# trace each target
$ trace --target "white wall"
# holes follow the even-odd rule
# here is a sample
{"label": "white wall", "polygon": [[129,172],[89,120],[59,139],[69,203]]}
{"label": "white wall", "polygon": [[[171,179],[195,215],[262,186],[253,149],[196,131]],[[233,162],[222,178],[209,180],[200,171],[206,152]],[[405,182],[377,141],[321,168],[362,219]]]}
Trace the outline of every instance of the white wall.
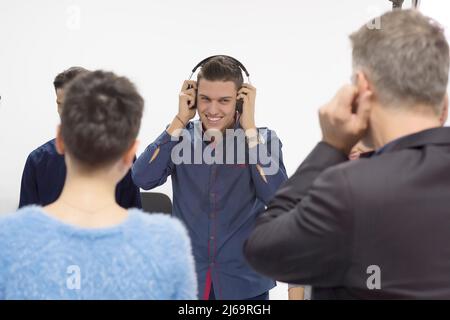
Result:
{"label": "white wall", "polygon": [[[1,0],[0,5],[0,150],[0,214],[13,210],[17,207],[21,174],[28,153],[54,136],[58,120],[52,82],[55,75],[70,66],[79,65],[91,69],[104,68],[127,76],[136,82],[146,101],[146,110],[140,137],[142,143],[140,151],[161,132],[177,111],[178,92],[182,82],[196,63],[208,55],[224,53],[234,56],[245,64],[252,76],[252,83],[258,88],[257,103],[257,124],[275,129],[283,142],[284,158],[288,173],[292,173],[319,139],[320,133],[317,118],[317,109],[330,98],[341,85],[348,81],[351,73],[349,44],[347,36],[370,18],[391,8],[388,0],[325,0],[319,1],[307,0],[154,0],[150,1],[126,0]],[[422,0],[422,6],[446,24],[450,16],[450,2],[442,0]],[[171,195],[170,182],[159,189]]]}
{"label": "white wall", "polygon": [[[0,5],[0,104],[0,213],[11,211],[17,207],[21,174],[26,157],[30,151],[53,137],[58,122],[52,80],[57,73],[72,65],[80,65],[91,69],[104,68],[127,76],[136,82],[146,101],[146,111],[140,136],[141,150],[159,134],[177,111],[177,96],[182,82],[196,63],[206,56],[222,53],[234,56],[243,62],[251,73],[252,82],[258,88],[257,105],[257,124],[268,126],[276,130],[284,145],[285,165],[291,174],[320,137],[316,113],[318,107],[331,97],[339,86],[350,78],[350,51],[347,35],[376,13],[389,8],[388,0],[305,1],[301,0],[268,1],[264,0],[157,0],[151,1],[125,0],[39,0],[1,0]],[[171,188],[168,182],[161,190],[171,195]]]}

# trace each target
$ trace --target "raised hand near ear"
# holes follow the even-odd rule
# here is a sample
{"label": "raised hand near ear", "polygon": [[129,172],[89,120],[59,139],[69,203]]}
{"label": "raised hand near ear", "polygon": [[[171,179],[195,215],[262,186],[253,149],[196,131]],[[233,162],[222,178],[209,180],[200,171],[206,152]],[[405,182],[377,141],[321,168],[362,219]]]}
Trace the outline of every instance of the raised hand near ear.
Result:
{"label": "raised hand near ear", "polygon": [[185,124],[189,121],[194,117],[196,113],[196,109],[194,108],[196,100],[196,93],[197,85],[196,81],[190,80],[185,80],[182,86],[181,91],[179,95],[179,108],[177,116],[181,118]]}
{"label": "raised hand near ear", "polygon": [[188,122],[195,116],[196,112],[195,104],[196,98],[196,93],[197,85],[196,81],[190,80],[185,80],[182,86],[181,90],[179,94],[179,103],[178,112],[170,125],[166,130],[170,135],[174,136],[178,136],[180,133],[179,129],[185,128]]}
{"label": "raised hand near ear", "polygon": [[238,92],[237,99],[242,99],[243,101],[242,113],[240,117],[240,123],[243,129],[246,131],[250,129],[256,129],[255,120],[255,106],[256,92],[256,88],[249,84],[244,83]]}
{"label": "raised hand near ear", "polygon": [[[357,87],[352,85],[345,85],[340,89],[332,100],[327,104],[320,108],[319,113],[319,119],[323,137],[322,140],[330,145],[343,152],[347,155],[355,144],[364,136],[368,128],[369,119],[371,108],[370,100],[372,96],[372,92],[368,90],[360,94]],[[353,107],[356,112],[351,112]]]}

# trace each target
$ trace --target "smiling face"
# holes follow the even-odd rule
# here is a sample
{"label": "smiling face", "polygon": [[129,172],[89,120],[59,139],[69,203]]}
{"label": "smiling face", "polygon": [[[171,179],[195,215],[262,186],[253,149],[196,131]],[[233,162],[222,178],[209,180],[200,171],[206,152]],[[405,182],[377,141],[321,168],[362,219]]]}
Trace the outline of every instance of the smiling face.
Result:
{"label": "smiling face", "polygon": [[231,81],[211,81],[204,79],[200,79],[198,83],[197,96],[197,109],[202,123],[205,130],[214,129],[224,132],[228,128],[232,127],[235,123],[236,105],[237,89],[235,83]]}

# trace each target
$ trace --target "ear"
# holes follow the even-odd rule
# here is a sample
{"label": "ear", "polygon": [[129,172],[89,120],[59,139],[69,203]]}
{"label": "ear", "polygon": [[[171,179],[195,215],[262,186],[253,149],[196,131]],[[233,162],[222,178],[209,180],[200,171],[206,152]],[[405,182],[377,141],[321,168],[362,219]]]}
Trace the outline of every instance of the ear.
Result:
{"label": "ear", "polygon": [[58,125],[57,130],[55,145],[57,151],[60,155],[64,155],[65,151],[64,142],[61,135],[61,125]]}
{"label": "ear", "polygon": [[440,119],[441,126],[444,126],[447,120],[448,116],[448,112],[449,102],[448,94],[447,92],[444,98],[443,108],[441,113],[440,116],[439,121]]}
{"label": "ear", "polygon": [[355,78],[356,83],[355,84],[358,89],[359,93],[361,94],[369,90],[372,91],[372,86],[370,82],[367,77],[363,71],[360,70],[356,72],[356,80]]}
{"label": "ear", "polygon": [[135,140],[128,150],[123,156],[122,159],[122,163],[128,168],[130,168],[133,164],[133,162],[137,152],[139,144],[139,140]]}

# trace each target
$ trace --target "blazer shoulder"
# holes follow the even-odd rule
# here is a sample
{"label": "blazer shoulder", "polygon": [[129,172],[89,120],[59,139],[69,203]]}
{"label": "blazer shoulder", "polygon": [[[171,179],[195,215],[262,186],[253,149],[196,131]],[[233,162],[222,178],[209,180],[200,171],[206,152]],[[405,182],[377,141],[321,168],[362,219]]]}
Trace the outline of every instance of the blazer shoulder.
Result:
{"label": "blazer shoulder", "polygon": [[351,194],[355,197],[365,197],[364,195],[370,195],[371,199],[375,197],[383,195],[386,189],[386,184],[396,182],[392,178],[404,164],[403,157],[400,155],[388,154],[383,154],[368,158],[361,158],[356,160],[348,161],[332,167],[328,169],[331,173],[336,172],[340,172],[340,174],[345,181],[347,188],[351,189]]}

